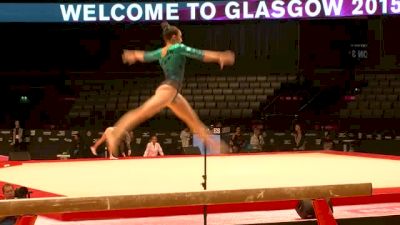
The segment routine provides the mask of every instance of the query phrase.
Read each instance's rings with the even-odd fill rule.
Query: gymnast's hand
[[[137,60],[136,51],[132,50],[124,50],[123,54],[122,55],[122,60],[124,64],[132,65],[132,64],[136,63]]]
[[[219,56],[219,64],[222,70],[225,65],[229,66],[234,64],[235,62],[235,56],[234,52],[230,51],[223,51],[225,52],[221,52]]]

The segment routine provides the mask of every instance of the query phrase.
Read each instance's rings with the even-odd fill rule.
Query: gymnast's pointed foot
[[[97,152],[95,147],[93,146],[91,146],[90,149],[93,155],[97,156]]]

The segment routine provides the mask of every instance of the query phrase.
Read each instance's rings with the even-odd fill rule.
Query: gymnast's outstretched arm
[[[177,44],[177,51],[181,54],[186,56],[187,57],[205,62],[206,63],[217,63],[220,65],[221,69],[226,65],[233,65],[235,61],[235,56],[233,52],[231,51],[220,51],[202,50],[190,47],[183,44],[179,44],[178,46]]]
[[[161,53],[162,49],[156,49],[158,50],[151,51],[131,50],[124,50],[123,54],[122,55],[122,59],[123,63],[131,65],[137,62],[143,62],[141,63],[148,62],[152,62],[157,60],[161,58]]]

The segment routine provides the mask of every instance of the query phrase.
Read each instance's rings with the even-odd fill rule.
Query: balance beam
[[[264,202],[286,200],[314,199],[344,197],[363,196],[368,196],[372,194],[372,183],[364,183],[362,184],[350,184],[300,187],[269,188],[257,189],[226,190],[173,193],[134,195],[112,196],[86,197],[62,197],[40,198],[5,200],[0,200],[0,216],[29,215],[36,215],[52,213],[59,213],[101,211],[112,210],[154,208],[182,206],[205,205]]]

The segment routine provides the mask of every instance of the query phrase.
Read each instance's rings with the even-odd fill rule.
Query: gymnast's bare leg
[[[203,124],[196,113],[192,108],[185,98],[180,94],[178,94],[172,103],[167,106],[173,111],[176,116],[186,123],[186,125],[190,128],[192,132],[198,134],[203,141],[204,141],[207,146],[211,146],[211,149],[216,149],[220,148],[222,152],[226,151],[227,147],[225,143],[221,141],[221,143],[219,144],[211,138],[209,129]]]
[[[104,132],[100,139],[97,140],[94,145],[90,147],[92,154],[97,156],[97,148],[103,143],[107,141],[107,136],[109,136],[113,130],[115,128],[111,127],[108,127]],[[117,159],[113,154],[109,147],[107,149],[109,154],[109,158],[112,159]]]

